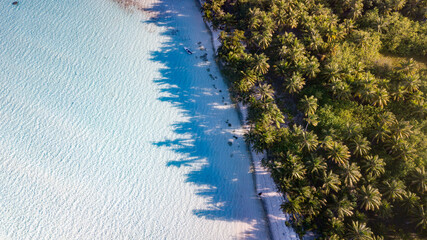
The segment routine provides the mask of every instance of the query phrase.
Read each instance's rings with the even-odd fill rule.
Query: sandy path
[[[261,193],[260,197],[263,203],[267,216],[272,237],[275,240],[285,239],[288,240],[299,239],[293,228],[286,226],[285,222],[289,219],[289,214],[285,214],[281,209],[281,204],[283,203],[284,199],[282,195],[278,190],[267,168],[263,167],[261,162],[265,155],[266,154],[258,154],[253,151],[251,151],[252,160],[254,165],[254,171],[256,182],[256,189],[258,193]],[[244,121],[242,128],[243,133],[249,131],[250,127],[246,120],[248,116],[247,107],[240,103],[238,103],[238,108]],[[212,35],[213,45],[216,52],[220,45],[218,38],[219,36],[219,31],[212,30],[212,26],[208,25]],[[203,0],[199,0],[201,5]]]

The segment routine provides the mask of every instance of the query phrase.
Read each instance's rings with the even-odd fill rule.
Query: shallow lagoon
[[[0,123],[0,238],[21,239],[203,239],[266,238],[266,230],[262,208],[255,192],[248,154],[242,137],[237,134],[240,124],[237,113],[231,104],[226,87],[212,58],[213,54],[210,36],[202,21],[195,0],[166,0],[150,9],[159,13],[156,18],[124,8],[118,4],[107,0],[82,1],[46,1],[21,1],[17,7],[6,1],[0,1]],[[186,54],[183,45],[195,51],[193,55]]]

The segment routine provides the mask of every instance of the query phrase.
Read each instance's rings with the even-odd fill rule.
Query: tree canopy
[[[292,224],[300,234],[314,230],[322,239],[378,239],[395,237],[410,238],[425,238],[427,229],[427,173],[425,169],[427,160],[427,103],[425,99],[426,90],[427,36],[427,1],[420,0],[207,0],[203,7],[204,18],[216,29],[221,30],[218,56],[225,73],[230,80],[232,93],[235,99],[248,105],[251,128],[245,137],[255,151],[267,153],[264,163],[270,170],[277,185],[287,199],[281,207],[292,216]]]

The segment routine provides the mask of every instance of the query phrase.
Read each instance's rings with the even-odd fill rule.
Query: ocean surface
[[[97,0],[85,1],[21,0],[18,5],[12,5],[12,1],[0,1],[0,239],[264,239],[268,238],[264,211],[255,191],[247,147],[238,132],[240,125],[238,114],[231,103],[226,86],[213,59],[211,37],[200,16],[199,7],[194,0],[163,0],[151,9],[157,16],[126,8],[110,0]],[[184,45],[195,52],[190,56],[183,50]]]

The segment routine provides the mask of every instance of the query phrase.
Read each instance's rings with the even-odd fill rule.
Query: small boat
[[[186,47],[184,47],[184,50],[189,54],[193,54],[191,50]]]

